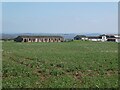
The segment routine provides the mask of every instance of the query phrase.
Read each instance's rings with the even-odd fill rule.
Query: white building
[[[81,40],[86,41],[84,40],[95,41],[100,41],[104,42],[107,41],[116,42],[120,42],[120,34],[108,34],[110,35],[102,34],[104,35],[96,36],[90,36],[86,37],[88,36],[83,36],[83,37],[79,35],[76,36],[76,38],[80,38],[75,40]]]

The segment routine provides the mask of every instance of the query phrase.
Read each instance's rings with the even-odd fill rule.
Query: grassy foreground
[[[88,87],[95,88],[95,87],[102,88],[114,88],[118,87],[118,44],[114,42],[100,42],[80,41],[74,41],[72,42],[52,43],[25,43],[7,42],[3,42],[2,45],[3,50],[2,54],[3,64],[2,62],[3,72],[3,78],[2,85],[3,83],[3,88],[72,88],[90,88]]]

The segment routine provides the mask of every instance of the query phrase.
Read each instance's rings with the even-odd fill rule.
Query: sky
[[[2,4],[2,32],[5,33],[118,33],[118,3],[116,2],[5,2],[3,3]]]

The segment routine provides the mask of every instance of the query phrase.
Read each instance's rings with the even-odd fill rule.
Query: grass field
[[[100,42],[80,41],[74,41],[72,42],[52,43],[25,43],[7,42],[3,42],[2,44],[3,50],[2,54],[3,60],[3,78],[2,85],[3,83],[3,88],[89,88],[96,88],[94,87],[101,88],[114,88],[118,87],[118,44],[114,42]]]

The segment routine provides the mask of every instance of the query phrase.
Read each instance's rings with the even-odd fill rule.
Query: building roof
[[[85,35],[77,35],[73,38],[77,38],[86,37]]]
[[[116,37],[116,39],[120,39],[120,37]]]
[[[107,38],[110,39],[118,39],[116,38]]]
[[[89,36],[88,39],[101,39],[103,37],[99,36]]]
[[[116,35],[120,36],[120,34],[113,34]]]
[[[28,38],[64,38],[61,36],[19,36],[17,37]]]
[[[110,39],[120,39],[120,37],[116,37],[114,38],[107,38]]]

